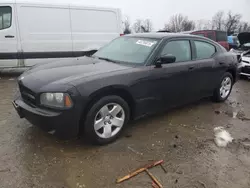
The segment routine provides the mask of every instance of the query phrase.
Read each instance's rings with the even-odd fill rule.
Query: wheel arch
[[[92,105],[103,97],[111,95],[115,95],[120,97],[127,102],[130,109],[130,117],[133,118],[133,116],[135,108],[135,100],[130,92],[126,86],[118,85],[111,85],[113,86],[108,86],[98,90],[94,92],[88,96],[89,99],[86,104],[86,107],[83,109],[81,117],[81,124],[83,124],[86,118],[86,116]],[[82,129],[83,126],[80,126],[80,129]]]
[[[236,70],[233,68],[228,68],[226,72],[230,73],[232,75],[233,79],[233,83],[237,82],[236,81]]]

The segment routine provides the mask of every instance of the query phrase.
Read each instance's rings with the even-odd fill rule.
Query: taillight
[[[124,36],[124,34],[120,34],[120,36]]]

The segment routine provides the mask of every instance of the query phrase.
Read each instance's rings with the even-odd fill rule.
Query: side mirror
[[[176,57],[172,55],[168,54],[166,55],[164,55],[159,58],[156,63],[156,66],[159,67],[163,64],[175,63],[174,62],[176,61]]]

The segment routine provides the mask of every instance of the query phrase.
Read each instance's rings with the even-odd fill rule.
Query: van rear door
[[[17,50],[17,39],[18,37],[16,28],[14,4],[4,4],[0,3],[0,67],[16,67],[18,62],[17,59],[18,55]]]

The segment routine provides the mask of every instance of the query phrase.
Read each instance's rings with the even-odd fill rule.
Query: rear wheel
[[[85,125],[85,134],[91,142],[95,144],[104,145],[110,143],[114,141],[119,137],[121,133],[128,121],[130,116],[130,111],[127,102],[120,97],[118,96],[106,96],[97,101],[91,108],[88,113],[86,118]]]
[[[221,79],[220,82],[219,86],[215,89],[214,93],[213,98],[216,102],[224,102],[229,96],[231,92],[233,85],[233,78],[231,74],[227,72],[227,73],[224,74]]]

